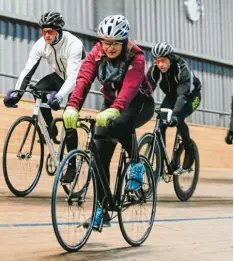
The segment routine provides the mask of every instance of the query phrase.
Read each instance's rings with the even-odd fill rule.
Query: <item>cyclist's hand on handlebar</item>
[[[15,107],[13,108],[17,107],[16,104],[18,103],[22,96],[22,94],[18,92],[14,92],[14,90],[10,90],[6,93],[8,94],[5,96],[3,101],[5,106],[8,107]]]
[[[96,124],[97,126],[106,127],[108,126],[108,122],[111,120],[114,120],[120,116],[120,114],[119,110],[118,110],[114,108],[109,108],[97,114],[96,120]]]
[[[60,105],[62,102],[63,98],[59,95],[58,96],[57,92],[52,92],[49,99],[48,104],[49,105],[51,109],[56,111],[60,109]]]
[[[67,106],[69,107],[66,107],[66,109],[63,114],[63,118],[65,127],[67,129],[71,128],[76,129],[78,125],[77,125],[79,117],[79,113],[77,109],[71,106]]]
[[[173,127],[175,127],[176,126],[178,122],[178,118],[176,116],[172,115],[170,121],[168,122],[168,126]]]

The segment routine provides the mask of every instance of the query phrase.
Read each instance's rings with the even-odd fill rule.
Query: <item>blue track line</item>
[[[157,219],[153,222],[158,223],[177,222],[199,221],[221,220],[232,219],[234,218],[231,216],[226,216],[224,217],[216,217],[198,218],[181,218],[163,219]],[[41,227],[52,226],[52,223],[24,223],[26,224],[21,223],[15,224],[0,224],[0,228],[6,228],[25,227]],[[128,221],[123,223],[133,223],[148,222],[148,220],[143,220],[141,221]],[[62,223],[59,225],[66,225],[71,224],[69,225],[76,224],[71,222],[72,223]],[[110,223],[114,224],[118,224],[118,221],[113,221]]]

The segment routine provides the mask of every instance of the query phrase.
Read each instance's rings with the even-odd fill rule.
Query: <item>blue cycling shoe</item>
[[[103,226],[104,227],[111,227],[110,218],[108,213],[104,214],[103,215],[103,211],[102,208],[97,208],[95,218],[94,217],[93,229],[98,231],[101,232]],[[88,221],[83,224],[84,229],[85,228],[88,228],[90,224],[90,218]]]
[[[145,168],[143,164],[141,163],[131,163],[130,166],[130,171],[129,178],[127,184],[127,190],[130,191],[135,191],[141,188],[143,181],[143,177],[145,170]]]

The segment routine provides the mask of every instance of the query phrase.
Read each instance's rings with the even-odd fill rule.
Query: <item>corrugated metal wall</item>
[[[174,45],[176,50],[184,50],[190,53],[207,56],[212,56],[213,59],[232,61],[232,0],[203,0],[202,3],[205,8],[205,15],[199,20],[193,23],[188,20],[184,11],[184,1],[180,0],[135,0],[121,1],[117,3],[111,1],[102,9],[100,5],[104,6],[105,0],[100,1],[96,0],[69,0],[69,6],[65,5],[65,1],[57,0],[38,1],[14,0],[0,0],[0,15],[6,15],[5,19],[0,17],[0,73],[19,75],[27,59],[30,50],[33,44],[41,35],[33,22],[37,22],[42,13],[52,9],[63,12],[66,21],[66,25],[70,30],[77,31],[76,35],[83,41],[87,51],[90,50],[95,40],[92,36],[95,33],[90,33],[89,29],[96,28],[99,19],[107,15],[125,10],[125,14],[130,22],[131,26],[131,38],[142,42],[147,62],[147,69],[152,61],[150,53],[150,48],[144,46],[149,46],[158,41],[168,41]],[[187,60],[197,76],[201,79],[203,85],[202,98],[200,109],[224,112],[230,112],[230,102],[232,91],[233,77],[232,66],[187,56],[183,57]],[[225,116],[221,119],[218,113],[204,112],[196,111],[189,120],[195,123],[220,125],[228,127],[229,117]],[[0,93],[6,93],[7,90],[14,87],[16,80],[6,77],[0,76]],[[91,108],[100,109],[101,97],[90,93],[85,106]],[[42,62],[34,77],[35,79],[39,79],[50,71],[46,62]],[[157,89],[154,95],[157,102],[161,102],[163,98],[163,93]],[[31,22],[17,21],[13,19],[6,18],[7,16],[16,17]],[[98,90],[100,85],[96,82],[92,87],[93,90]]]
[[[154,43],[161,41],[167,41],[177,48],[212,57],[218,59],[223,59],[232,61],[233,51],[233,25],[232,20],[233,0],[203,0],[201,2],[204,7],[204,14],[197,22],[192,22],[187,19],[183,0],[162,0],[158,1],[152,0],[129,0],[124,2],[125,4],[125,13],[129,20],[131,27],[131,36],[135,39],[143,42]]]
[[[71,29],[93,30],[94,26],[94,19],[93,0],[67,0],[69,1],[61,0],[0,0],[0,15],[9,15],[16,18],[21,19],[25,19],[34,22],[38,22],[40,18],[41,14],[50,11],[57,11],[62,13],[65,18],[66,22],[65,27]]]

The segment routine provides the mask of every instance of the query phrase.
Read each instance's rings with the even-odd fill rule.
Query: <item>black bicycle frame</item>
[[[103,166],[101,162],[100,156],[95,143],[94,140],[95,139],[111,140],[110,138],[100,135],[98,135],[94,134],[95,126],[95,121],[90,119],[89,118],[90,125],[91,123],[90,129],[87,148],[91,152],[89,169],[90,171],[94,170],[96,171],[103,190],[105,194],[107,201],[109,205],[109,210],[116,211],[118,211],[118,207],[120,203],[119,201],[120,199],[120,183],[122,172],[123,169],[126,164],[126,153],[124,149],[122,148],[120,155],[115,185],[114,192],[113,196],[112,194],[108,180]],[[86,119],[80,119],[80,121],[84,120]]]
[[[168,156],[168,154],[166,150],[165,143],[164,143],[160,128],[160,124],[163,120],[159,118],[156,123],[153,133],[155,135],[153,147],[155,147],[156,137],[157,136],[159,144],[163,159],[165,162],[168,170],[168,174],[172,174],[174,170],[172,163],[174,159],[176,154],[177,148],[179,141],[179,134],[177,129],[176,133],[173,148],[172,157],[170,162],[170,160]]]

